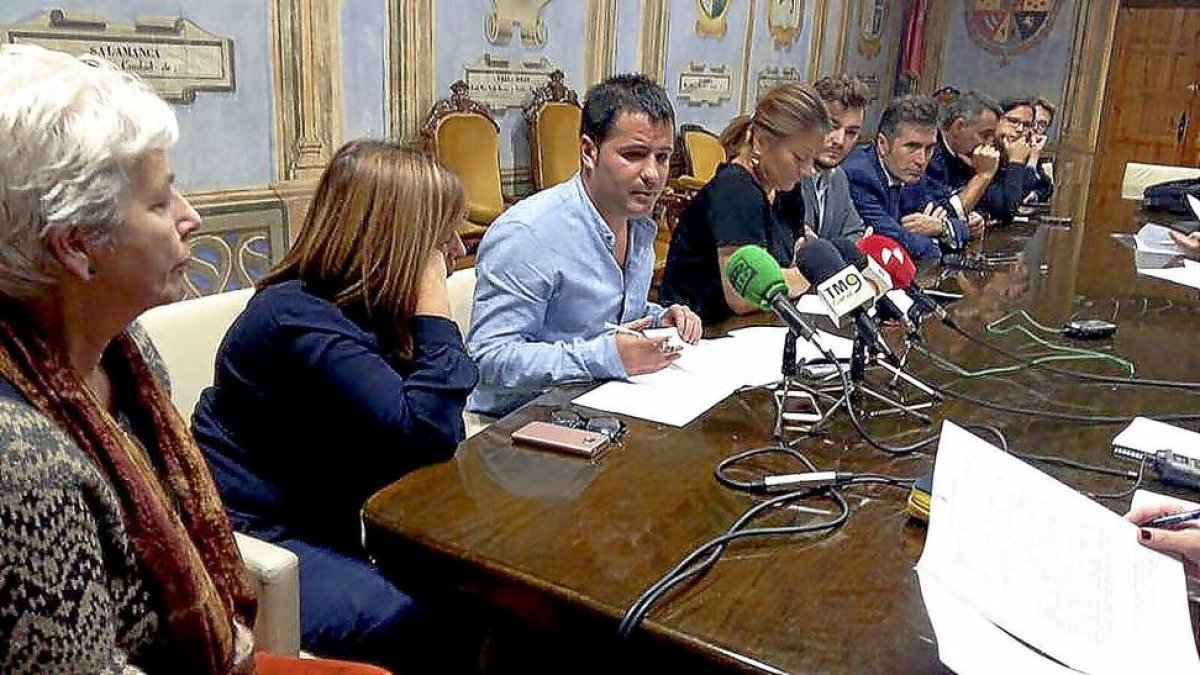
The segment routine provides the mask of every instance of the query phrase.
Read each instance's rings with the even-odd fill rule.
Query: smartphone
[[[541,421],[532,421],[513,432],[511,436],[513,442],[587,458],[596,458],[610,439],[605,434],[563,426]]]

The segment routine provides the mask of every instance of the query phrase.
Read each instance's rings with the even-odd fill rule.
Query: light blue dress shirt
[[[615,237],[586,193],[579,173],[571,180],[530,196],[505,211],[486,231],[475,257],[477,278],[467,345],[480,371],[480,383],[467,402],[470,410],[499,417],[558,384],[628,377],[616,347],[615,334],[605,329],[605,322],[624,323],[650,315],[658,325],[666,310],[647,300],[655,261],[654,244],[657,227],[650,218],[630,219],[625,269],[621,270],[614,257]]]

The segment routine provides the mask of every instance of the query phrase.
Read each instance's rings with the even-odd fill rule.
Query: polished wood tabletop
[[[923,548],[925,527],[905,514],[906,490],[886,485],[844,489],[852,511],[842,528],[819,534],[778,537],[735,543],[706,575],[663,598],[630,641],[615,638],[617,622],[640,592],[699,544],[721,533],[760,498],[721,486],[713,477],[714,465],[731,454],[770,443],[774,409],[770,392],[755,390],[734,394],[684,428],[628,418],[625,438],[595,463],[511,444],[509,434],[530,420],[542,420],[588,387],[562,387],[525,406],[464,443],[452,460],[413,472],[374,496],[365,508],[366,544],[386,570],[419,584],[446,584],[540,626],[578,625],[595,649],[584,661],[636,654],[662,672],[913,673],[944,672],[913,568]],[[1132,360],[1139,376],[1200,381],[1200,361],[1195,350],[1200,305],[1196,291],[1134,274],[1131,254],[1100,232],[1092,240],[1076,227],[1021,227],[991,233],[965,270],[923,272],[925,283],[966,293],[950,312],[971,333],[984,334],[986,324],[1020,308],[1050,327],[1076,317],[1111,319],[1120,326],[1114,339],[1084,344]],[[965,380],[912,353],[910,369],[930,382],[1001,404],[1085,414],[1140,414],[1175,411],[1200,412],[1200,395],[1185,391],[1089,383],[1032,369]],[[1061,455],[1116,468],[1132,468],[1111,455],[1111,440],[1121,425],[1041,420],[949,399],[932,410],[933,418],[1000,427],[1016,452]],[[913,477],[932,471],[933,451],[894,458],[870,447],[842,414],[821,433],[796,443],[819,468]],[[1008,365],[1002,358],[933,322],[922,328],[930,350],[966,368]],[[1050,466],[1041,467],[1070,485],[1091,493],[1118,493],[1131,487],[1127,479]],[[830,518],[833,503],[814,497],[770,514],[765,524],[810,524]],[[937,431],[912,420],[890,418],[867,421],[870,434],[899,444]],[[1024,355],[1046,351],[1019,332],[989,338]],[[1118,375],[1120,367],[1094,362],[1069,362],[1061,367]],[[800,470],[782,456],[757,464],[765,470]],[[709,329],[711,333],[771,318],[760,316]],[[1107,502],[1120,512],[1128,499]]]

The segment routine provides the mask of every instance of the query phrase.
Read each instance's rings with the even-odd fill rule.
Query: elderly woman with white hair
[[[145,309],[180,298],[190,251],[185,239],[201,223],[196,211],[176,189],[167,152],[179,133],[173,111],[138,79],[96,59],[80,59],[28,45],[0,45],[0,373],[0,672],[131,672],[226,673],[255,671],[251,632],[256,604],[219,498],[203,458],[156,375],[156,355],[131,323]],[[270,657],[260,671],[281,671]]]

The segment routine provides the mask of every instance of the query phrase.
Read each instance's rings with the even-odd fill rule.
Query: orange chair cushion
[[[461,114],[448,117],[438,126],[436,143],[438,160],[462,179],[468,200],[468,221],[482,225],[490,224],[505,208],[501,187],[499,157],[499,132],[490,120],[476,114]]]
[[[718,139],[707,133],[695,131],[684,132],[684,143],[690,159],[692,170],[691,177],[702,185],[711,180],[720,164],[725,161],[725,152]]]
[[[579,107],[569,104],[549,103],[541,111],[537,121],[538,148],[540,163],[540,185],[543,189],[569,180],[580,168],[580,133],[581,111]]]

